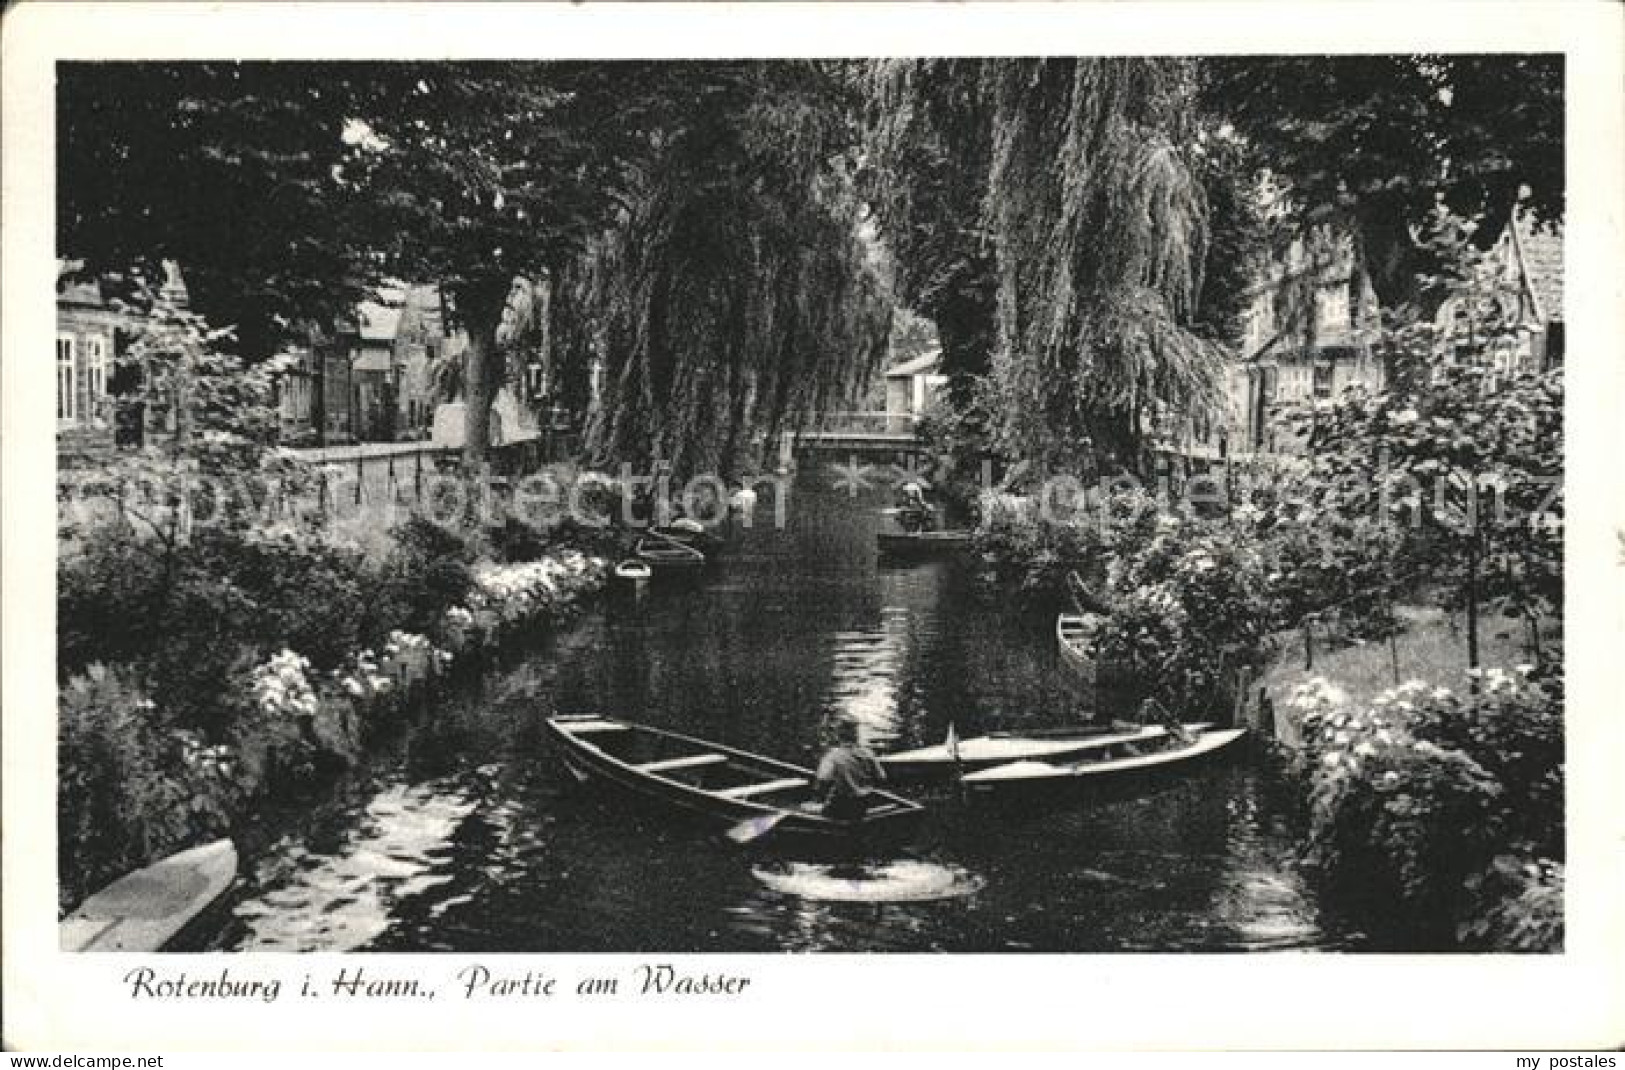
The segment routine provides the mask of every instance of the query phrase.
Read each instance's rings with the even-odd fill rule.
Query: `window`
[[[1348,289],[1345,283],[1319,288],[1317,295],[1317,305],[1318,325],[1324,328],[1348,327],[1350,318]]]
[[[87,379],[87,407],[94,411],[98,402],[108,395],[108,365],[105,339],[100,336],[90,336],[85,339]]]
[[[1335,364],[1329,362],[1317,362],[1313,370],[1313,393],[1316,398],[1330,398],[1332,391]]]
[[[56,342],[57,388],[57,421],[70,422],[76,420],[76,358],[74,336],[67,334],[58,334]]]

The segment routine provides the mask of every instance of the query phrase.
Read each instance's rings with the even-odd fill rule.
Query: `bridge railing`
[[[913,435],[917,421],[913,414],[907,413],[864,411],[827,412],[814,419],[803,434],[829,436],[867,434],[886,435]]]

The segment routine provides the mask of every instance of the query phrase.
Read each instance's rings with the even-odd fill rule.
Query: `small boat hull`
[[[614,575],[617,580],[626,583],[636,585],[646,583],[653,575],[653,568],[645,562],[640,560],[629,560],[619,563],[614,570]]]
[[[816,792],[815,773],[792,764],[677,733],[607,717],[553,717],[545,724],[561,759],[576,780],[608,784],[697,819],[721,832],[751,821],[771,821],[771,832],[763,838],[779,844],[789,840],[834,843],[869,842],[882,834],[889,839],[903,836],[916,829],[924,811],[918,803],[886,791],[874,791],[868,815],[857,821],[837,821],[810,807]]]
[[[660,536],[651,536],[639,540],[634,549],[635,557],[659,573],[691,573],[699,571],[706,563],[706,557],[702,552],[675,540]]]
[[[1090,650],[1090,643],[1093,635],[1104,619],[1095,614],[1070,614],[1064,613],[1057,616],[1056,629],[1057,648],[1061,663],[1083,681],[1091,684],[1097,681],[1097,662]]]
[[[883,532],[876,533],[877,548],[881,556],[896,559],[913,559],[958,553],[969,548],[973,540],[973,533],[964,530],[911,533]]]
[[[1005,800],[1052,796],[1057,793],[1105,799],[1135,797],[1174,781],[1197,766],[1234,754],[1236,742],[1245,735],[1246,729],[1220,729],[1203,732],[1192,742],[1149,753],[1124,757],[1090,758],[1070,763],[1028,761],[996,766],[967,775],[963,781],[975,798]]]
[[[59,924],[59,946],[65,951],[155,952],[170,944],[190,923],[224,895],[235,879],[239,859],[232,840],[221,839],[171,856],[124,877],[92,896]]]
[[[704,529],[696,530],[684,527],[660,527],[651,529],[653,535],[682,545],[698,551],[708,558],[713,558],[721,553],[726,545],[725,539],[710,530]]]
[[[1168,737],[1168,729],[1159,725],[1147,725],[1127,730],[1101,725],[1025,733],[1013,732],[971,737],[957,742],[957,758],[944,743],[881,756],[881,761],[889,775],[900,781],[938,781],[1018,761],[1069,762],[1116,747],[1158,745]],[[1210,726],[1207,722],[1187,724],[1188,731],[1199,732]]]

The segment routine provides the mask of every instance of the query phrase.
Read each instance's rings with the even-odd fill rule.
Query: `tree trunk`
[[[1468,655],[1469,669],[1476,669],[1479,665],[1478,606],[1478,549],[1476,539],[1468,545],[1466,568],[1466,604]]]
[[[500,353],[496,349],[496,334],[508,291],[508,280],[484,278],[467,281],[454,289],[456,311],[468,336],[466,367],[464,464],[472,472],[480,471],[485,463],[490,445],[490,408],[502,381]]]

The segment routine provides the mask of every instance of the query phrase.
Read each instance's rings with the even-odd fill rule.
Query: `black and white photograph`
[[[766,998],[752,964],[837,958],[840,1000],[886,1001],[863,961],[1018,971],[1058,954],[1095,977],[1123,962],[1224,963],[1579,962],[1569,871],[1583,817],[1568,776],[1578,722],[1618,715],[1572,681],[1570,649],[1595,651],[1617,620],[1575,635],[1574,587],[1618,589],[1625,528],[1610,511],[1608,456],[1571,451],[1565,381],[1574,363],[1618,365],[1617,339],[1570,354],[1576,70],[1564,46],[1357,49],[1318,36],[1290,47],[1112,49],[1061,34],[1024,51],[967,45],[805,55],[724,46],[712,54],[325,55],[54,54],[39,96],[54,295],[28,282],[33,322],[54,324],[54,378],[7,333],[5,370],[55,394],[51,530],[54,562],[7,557],[7,631],[55,618],[29,648],[45,745],[42,878],[55,889],[46,956],[96,970],[121,1015],[174,1001],[289,1003],[314,952],[323,997],[424,997],[426,1007],[538,996],[563,962],[606,963],[598,997]],[[1601,573],[1575,574],[1573,515],[1600,524]],[[18,604],[17,569],[55,609]],[[1615,1044],[1588,1022],[1552,1036]]]

